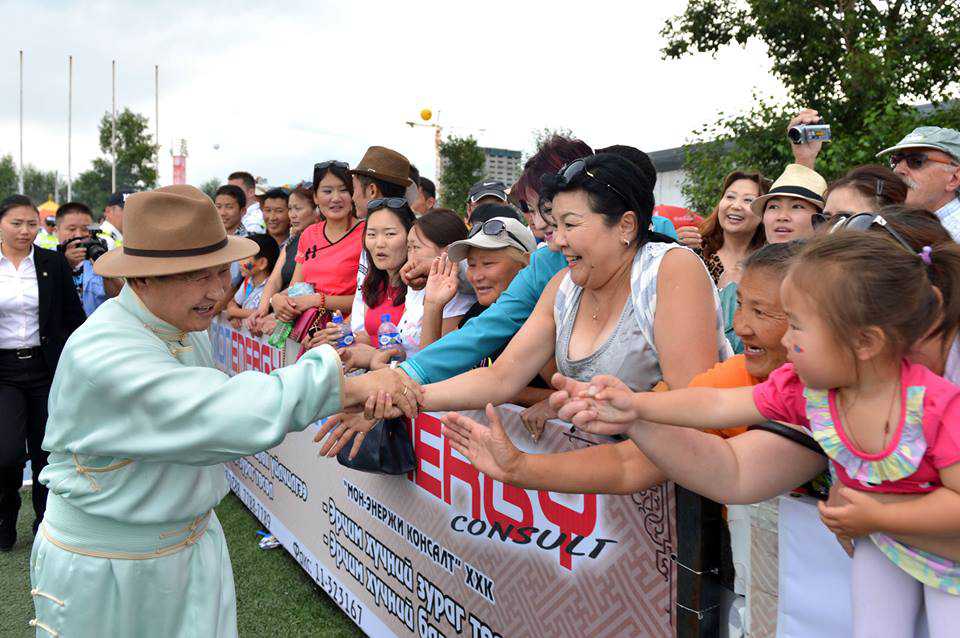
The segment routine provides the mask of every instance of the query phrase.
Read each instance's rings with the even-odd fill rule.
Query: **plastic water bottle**
[[[355,342],[355,338],[349,325],[345,323],[341,312],[338,310],[333,313],[331,320],[333,324],[339,328],[340,336],[337,342],[337,349],[351,346]]]
[[[378,349],[385,350],[402,347],[399,331],[396,325],[392,323],[390,314],[385,314],[381,316],[381,323],[378,332]],[[401,357],[395,355],[390,358],[391,362],[396,361],[400,361]]]

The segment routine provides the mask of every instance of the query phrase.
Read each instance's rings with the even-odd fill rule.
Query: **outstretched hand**
[[[326,420],[314,438],[314,442],[319,442],[326,437],[319,451],[319,456],[335,457],[352,439],[353,445],[348,458],[352,460],[357,454],[365,436],[377,423],[386,418],[392,418],[399,415],[391,404],[389,395],[381,390],[374,396],[369,397],[365,404],[363,413],[343,414],[334,415]]]
[[[504,429],[497,411],[490,403],[486,405],[486,416],[491,425],[487,426],[455,412],[448,413],[441,418],[443,425],[443,433],[449,442],[452,448],[464,456],[481,472],[495,480],[506,482],[515,471],[524,455],[513,443]]]
[[[557,411],[552,408],[548,399],[545,399],[523,410],[520,415],[521,421],[530,434],[534,441],[538,441],[542,434],[547,421],[558,417]]]
[[[557,411],[559,418],[570,422],[578,428],[594,434],[613,435],[624,433],[632,423],[641,418],[634,405],[635,395],[627,385],[617,378],[609,375],[600,375],[595,377],[588,383],[575,380],[556,373],[551,381],[553,386],[559,390],[550,396],[550,405]]]

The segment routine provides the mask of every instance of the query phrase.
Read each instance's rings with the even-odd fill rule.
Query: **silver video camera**
[[[830,125],[824,124],[822,118],[815,124],[802,124],[788,128],[788,136],[793,144],[800,144],[812,142],[821,142],[830,141],[832,138]]]

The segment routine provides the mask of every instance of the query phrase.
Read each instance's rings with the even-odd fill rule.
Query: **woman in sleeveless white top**
[[[588,157],[581,173],[549,194],[553,201],[552,214],[558,227],[553,239],[572,265],[555,276],[543,292],[534,311],[493,366],[474,370],[438,383],[425,386],[424,410],[470,409],[507,401],[555,355],[559,369],[580,365],[585,372],[626,375],[637,389],[648,390],[662,380],[672,387],[685,387],[691,378],[730,354],[724,335],[719,300],[705,266],[692,251],[679,245],[646,240],[653,203],[652,188],[635,165],[618,156],[603,154]]]

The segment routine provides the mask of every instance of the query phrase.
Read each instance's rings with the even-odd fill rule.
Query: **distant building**
[[[521,152],[519,151],[496,148],[480,147],[480,150],[484,153],[485,161],[482,177],[501,181],[509,187],[518,180],[522,172]]]
[[[649,156],[657,171],[657,179],[654,196],[656,204],[661,204],[688,207],[688,203],[681,190],[684,174],[683,166],[686,147],[677,147],[649,153]]]

